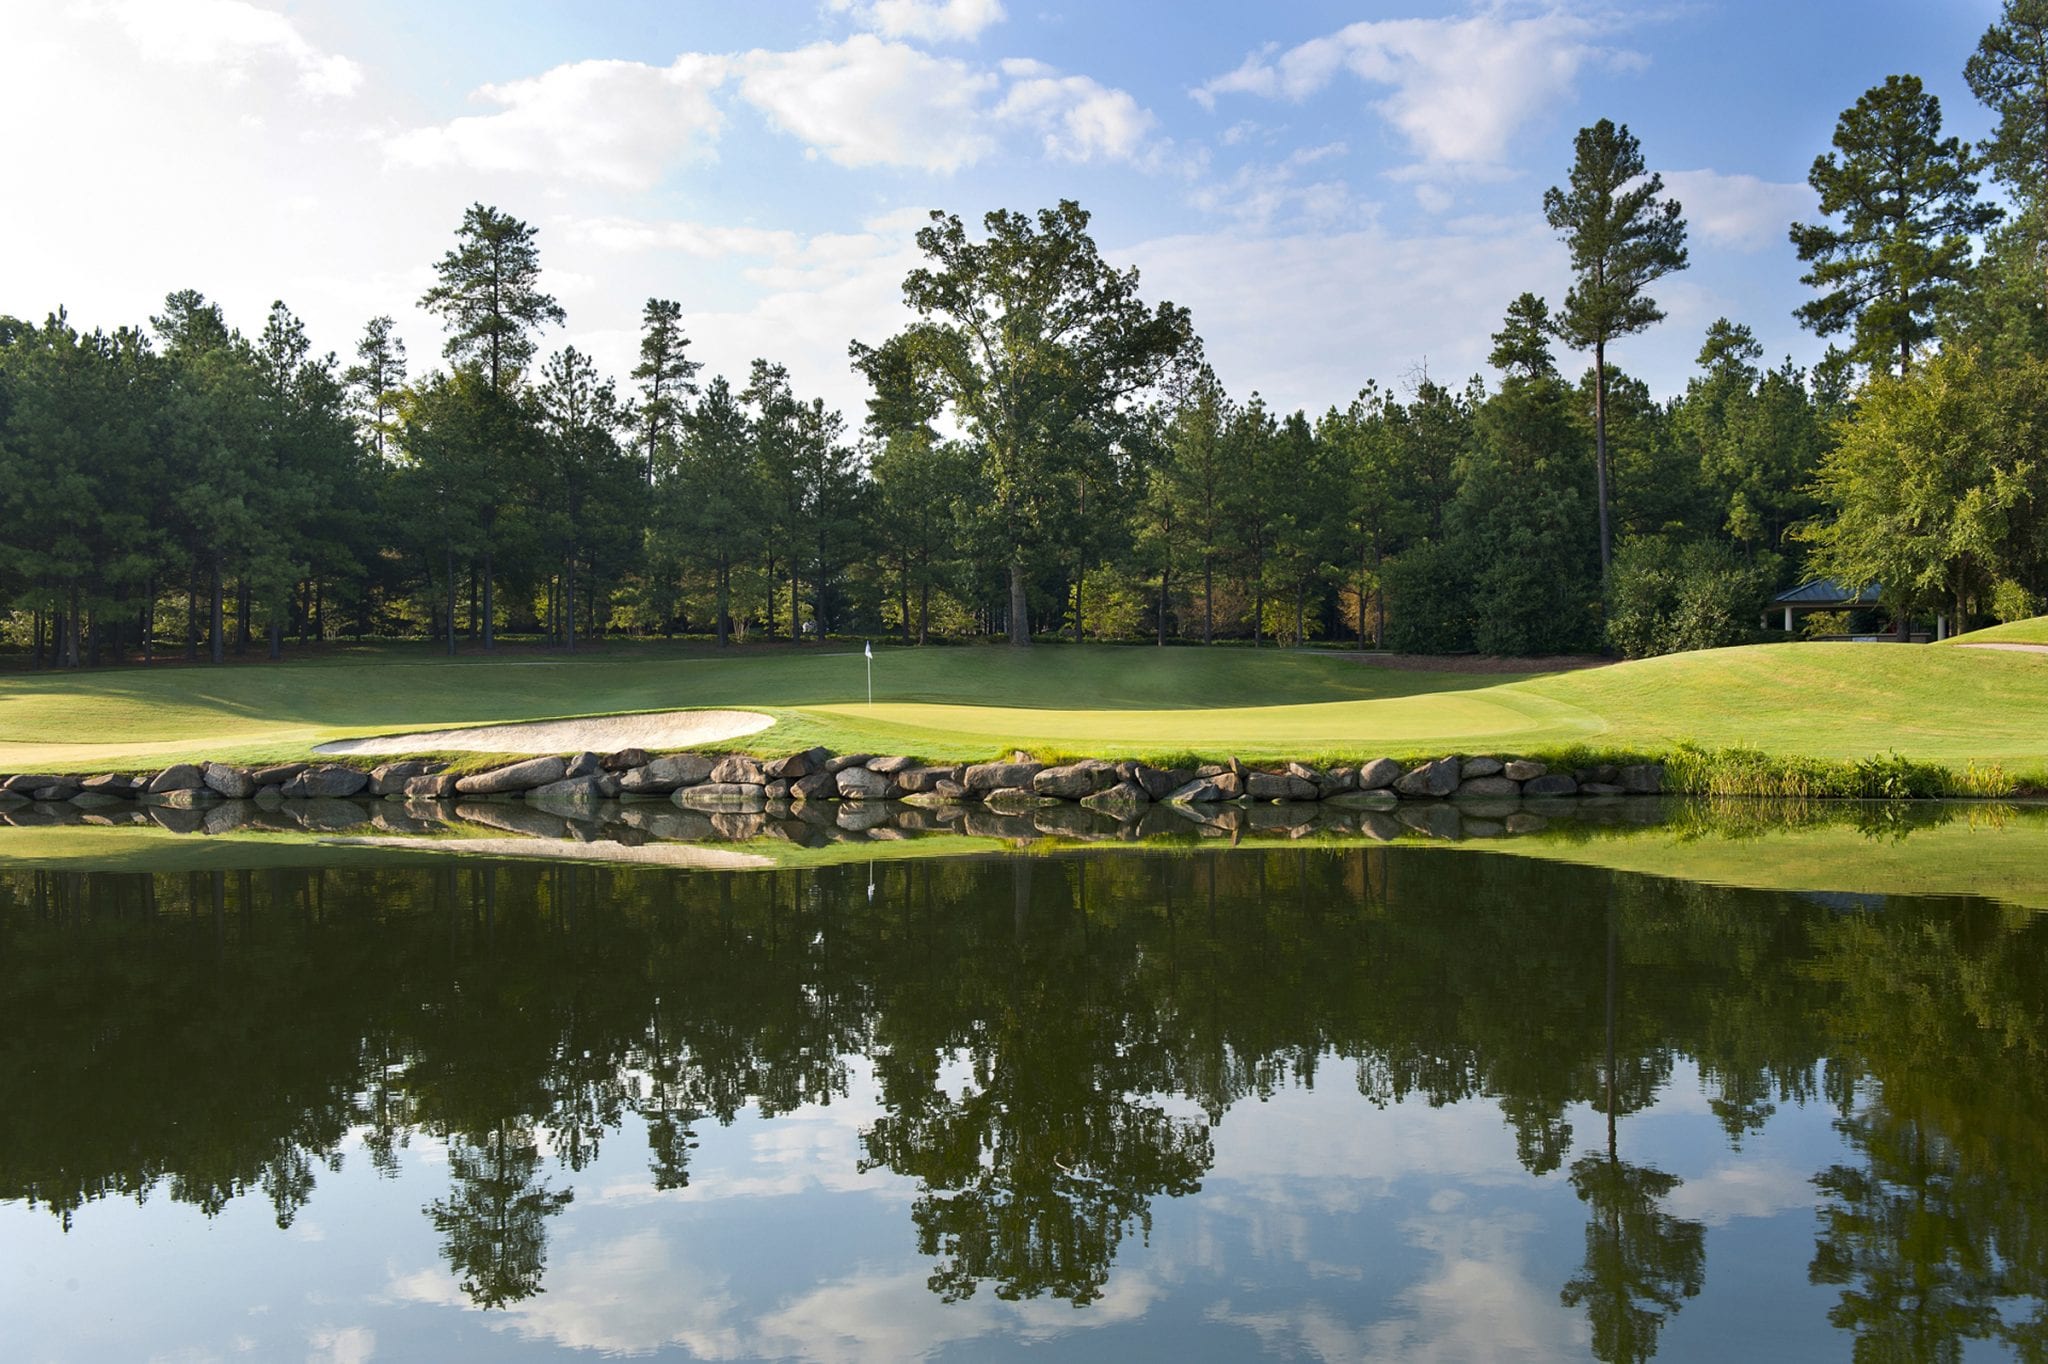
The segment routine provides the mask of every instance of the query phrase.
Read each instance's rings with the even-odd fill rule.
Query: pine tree
[[[641,444],[645,452],[645,477],[650,486],[655,482],[660,451],[675,441],[697,387],[694,379],[702,364],[687,357],[688,339],[681,328],[681,306],[674,301],[648,298],[643,314],[643,332],[639,350],[640,362],[630,375],[640,383],[642,398],[638,412]]]

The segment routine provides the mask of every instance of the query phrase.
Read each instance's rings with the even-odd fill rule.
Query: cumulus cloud
[[[301,92],[319,97],[347,96],[355,92],[363,78],[362,68],[350,58],[318,50],[286,15],[240,0],[123,0],[104,11],[114,24],[145,53],[165,62],[211,69],[234,81],[244,79],[262,66],[277,65],[294,73]]]
[[[1755,251],[1786,243],[1788,227],[1794,221],[1818,213],[1817,197],[1807,184],[1770,182],[1748,174],[1725,174],[1707,169],[1665,172],[1663,178],[1668,193],[1680,201],[1691,232],[1710,244],[1742,251]]]
[[[1014,59],[1002,65],[1012,82],[996,110],[997,116],[1039,130],[1047,156],[1079,163],[1098,159],[1129,161],[1137,159],[1157,119],[1124,90],[1107,87],[1084,75],[1059,75],[1041,63]]]
[[[533,78],[483,86],[473,97],[497,110],[401,133],[388,142],[389,155],[401,163],[431,167],[461,165],[477,170],[539,173],[633,188],[651,186],[672,164],[712,158],[724,119],[714,95],[729,71],[725,58],[685,53],[665,68],[621,60],[587,60],[554,67]]]
[[[1238,94],[1299,102],[1327,88],[1342,72],[1387,91],[1372,107],[1400,131],[1417,154],[1430,163],[1493,165],[1503,158],[1512,135],[1534,115],[1572,97],[1580,73],[1589,67],[1628,69],[1642,65],[1641,55],[1600,42],[1609,25],[1598,18],[1558,10],[1517,19],[1493,10],[1463,18],[1362,21],[1288,49],[1270,48],[1248,56],[1238,68],[1195,89],[1196,100],[1211,108],[1219,96]]]
[[[907,45],[860,33],[840,43],[823,42],[786,52],[756,50],[738,58],[741,97],[762,111],[775,126],[836,163],[850,168],[874,165],[904,166],[945,173],[973,164],[993,150],[994,142],[984,125],[983,102],[996,88],[998,77],[954,59],[937,57]]]
[[[972,41],[985,29],[1007,17],[1001,0],[830,0],[832,10],[850,14],[857,23],[889,37],[909,38],[927,41]]]

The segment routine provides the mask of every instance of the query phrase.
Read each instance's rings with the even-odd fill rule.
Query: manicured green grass
[[[731,650],[627,646],[576,659],[532,653],[493,659],[363,651],[316,661],[12,676],[0,682],[0,770],[142,768],[195,757],[261,761],[298,757],[323,739],[482,723],[696,707],[746,707],[773,714],[776,725],[737,746],[776,753],[821,742],[841,751],[903,752],[938,760],[980,759],[1016,746],[1047,754],[1333,759],[1471,752],[1547,754],[1572,749],[1656,754],[1688,740],[1711,748],[1746,745],[1774,755],[1846,760],[1894,751],[1924,763],[1999,765],[2016,776],[2048,770],[2048,656],[1893,645],[1785,644],[1687,654],[1586,671],[1519,678],[1388,669],[1330,653],[1232,649],[1043,646],[1020,654],[997,646],[877,650],[875,706],[865,704],[863,658],[845,647]]]
[[[2030,644],[2048,646],[2048,615],[2006,623],[1954,636],[1942,643],[1967,645],[1990,643]]]

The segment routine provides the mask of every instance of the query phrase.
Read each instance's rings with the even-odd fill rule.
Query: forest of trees
[[[1789,227],[1814,293],[1797,317],[1831,345],[1813,369],[1766,360],[1747,325],[1714,321],[1684,393],[1662,400],[1616,362],[1662,317],[1652,289],[1688,263],[1685,220],[1627,128],[1604,120],[1579,132],[1569,179],[1542,200],[1574,271],[1564,300],[1506,299],[1487,375],[1447,383],[1423,372],[1312,415],[1230,392],[1208,364],[1187,310],[1141,298],[1137,273],[1101,258],[1079,205],[986,215],[979,234],[945,213],[917,234],[924,261],[903,283],[912,324],[850,351],[872,394],[858,423],[797,392],[785,367],[762,358],[743,376],[707,376],[691,354],[681,305],[651,297],[631,374],[609,377],[572,345],[542,356],[538,337],[566,316],[542,287],[536,229],[482,203],[469,209],[420,304],[445,324],[445,365],[417,372],[387,315],[368,322],[348,361],[319,351],[282,301],[251,337],[196,290],[174,291],[147,324],[81,332],[61,311],[37,325],[0,314],[0,627],[13,654],[38,667],[240,655],[320,639],[411,637],[488,650],[505,634],[569,649],[596,636],[694,633],[728,641],[860,634],[914,641],[987,636],[1300,645],[1320,640],[1420,652],[1649,654],[1771,637],[1758,625],[1772,593],[1814,576],[1883,587],[1885,617],[1970,623],[2039,613],[2048,584],[2048,0],[2009,0],[1964,73],[1998,121],[1981,146],[1943,135],[1940,104],[1914,76],[1890,76],[1841,115],[1832,148],[1811,166],[1821,220]],[[1559,367],[1560,347],[1593,359],[1578,378]]]

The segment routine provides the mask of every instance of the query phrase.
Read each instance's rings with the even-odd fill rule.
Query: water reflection
[[[445,1192],[417,1206],[466,1301],[503,1310],[548,1289],[550,1238],[607,1142],[643,1137],[653,1193],[697,1192],[696,1143],[718,1126],[847,1100],[858,1071],[875,1107],[856,1135],[858,1172],[910,1181],[907,1219],[933,1300],[1107,1304],[1118,1291],[1119,1257],[1168,1201],[1201,1196],[1234,1109],[1337,1081],[1380,1107],[1497,1104],[1525,1174],[1570,1188],[1583,1216],[1578,1261],[1550,1264],[1546,1291],[1581,1316],[1599,1358],[1646,1360],[1711,1283],[1709,1201],[1629,1140],[1693,1072],[1733,1161],[1784,1105],[1832,1110],[1843,1156],[1800,1172],[1819,1220],[1806,1277],[1834,1293],[1830,1322],[1874,1358],[1947,1358],[1967,1339],[2038,1353],[2048,1341],[2041,1301],[2048,1268],[2048,1110],[2039,1061],[2048,1033],[2048,927],[1985,903],[1893,899],[1866,909],[1537,862],[1365,848],[929,861],[743,875],[484,863],[156,874],[0,873],[0,1092],[33,1099],[0,1106],[0,1197],[46,1209],[68,1229],[114,1198],[165,1197],[209,1217],[251,1199],[289,1229],[356,1142],[389,1178],[445,1156]]]

